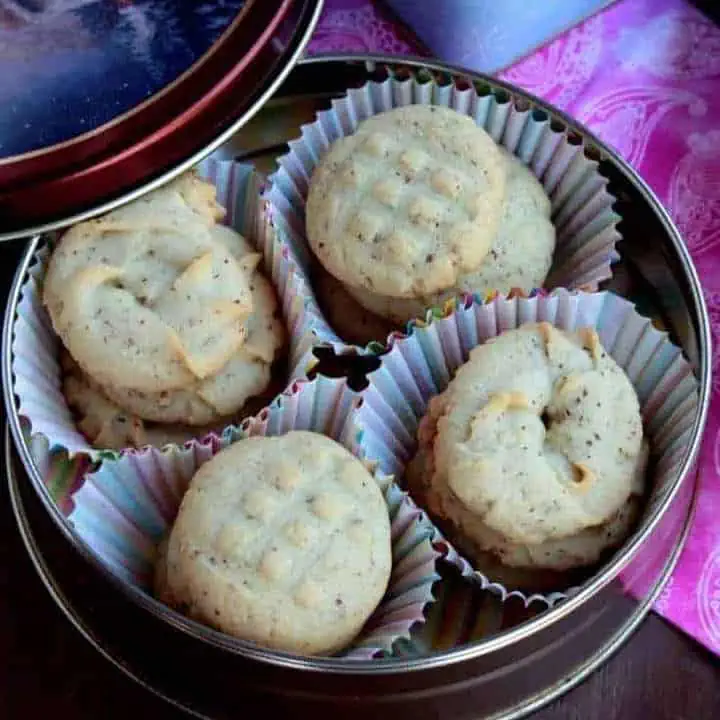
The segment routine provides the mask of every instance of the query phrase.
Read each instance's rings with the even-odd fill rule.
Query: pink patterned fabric
[[[325,8],[319,24],[310,43],[309,50],[310,54],[340,52],[374,52],[401,55],[425,54],[412,36],[391,20],[381,7],[367,0],[325,0]]]
[[[670,211],[688,244],[701,278],[712,321],[714,386],[711,409],[701,457],[701,493],[694,525],[677,570],[657,604],[656,610],[720,655],[720,119],[720,28],[683,0],[623,0],[571,30],[502,73],[502,77],[542,97],[579,119],[618,151],[641,173]],[[310,51],[350,50],[417,54],[419,49],[374,4],[360,0],[329,0]]]

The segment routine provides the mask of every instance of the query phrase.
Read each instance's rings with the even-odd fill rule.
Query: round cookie
[[[362,122],[355,134],[334,142],[313,173],[306,205],[306,225],[309,244],[326,269],[345,284],[389,297],[417,297],[454,286],[461,275],[476,270],[487,254],[499,224],[505,188],[506,165],[496,144],[471,118],[444,107],[414,105],[378,114]]]
[[[107,397],[100,386],[87,376],[64,350],[62,354],[63,378],[63,393],[76,418],[77,426],[95,448],[120,450],[130,447],[139,448],[149,446],[161,448],[169,444],[179,445],[193,438],[200,438],[213,431],[220,431],[227,425],[233,422],[233,418],[226,418],[216,424],[204,427],[193,427],[176,424],[158,424],[145,421],[141,418],[122,409]]]
[[[84,420],[84,431],[97,445],[107,441],[110,448],[122,437],[134,438],[133,443],[154,444],[164,438],[165,430],[150,431],[139,420],[194,426],[217,426],[243,407],[249,399],[263,394],[270,384],[272,367],[286,341],[274,290],[257,268],[260,257],[240,234],[215,222],[222,212],[214,201],[215,188],[190,174],[162,189],[99,220],[77,226],[64,236],[52,256],[45,284],[44,298],[57,332],[94,387],[103,397],[93,417],[88,411],[89,390],[75,379],[67,387]],[[108,285],[102,279],[93,292],[83,286],[83,277],[108,278],[108,271],[122,274]],[[119,408],[133,417],[109,418]]]
[[[275,649],[310,655],[332,653],[349,646],[380,602],[387,588],[391,569],[391,542],[388,510],[379,486],[363,464],[337,443],[324,436],[308,432],[295,431],[279,437],[254,437],[234,443],[200,468],[192,479],[167,543],[165,561],[158,564],[156,585],[161,600],[182,609],[191,617],[234,636]]]
[[[482,553],[489,553],[507,567],[560,571],[596,563],[604,550],[617,546],[625,538],[636,515],[637,499],[643,492],[647,454],[637,396],[625,373],[604,350],[592,329],[570,335],[541,322],[509,331],[474,349],[444,393],[434,398],[420,427],[418,459],[409,479],[434,514],[447,524],[449,537],[482,567]]]
[[[542,287],[549,272],[555,247],[556,233],[550,218],[551,208],[550,201],[541,184],[529,169],[503,148],[503,156],[508,168],[506,192],[499,229],[493,240],[490,251],[477,270],[460,276],[455,286],[438,293],[416,298],[396,298],[383,296],[364,289],[347,286],[348,291],[365,309],[396,324],[402,324],[413,318],[422,317],[428,308],[440,305],[452,297],[465,292],[476,293],[483,296],[493,291],[505,293],[517,288],[527,293],[536,288]]]
[[[208,204],[209,185],[190,175],[154,192],[142,200],[98,219],[75,225],[62,236],[51,257],[44,285],[44,300],[56,332],[82,369],[103,385],[152,392],[176,390],[199,379],[209,378],[227,363],[246,338],[245,321],[253,308],[248,277],[257,260],[249,255],[238,262],[213,229],[218,206]]]
[[[256,271],[251,275],[249,283],[252,298],[253,310],[245,322],[246,339],[222,368],[210,377],[187,384],[184,388],[154,393],[102,384],[102,391],[123,409],[147,420],[166,423],[180,423],[203,426],[217,423],[236,412],[251,398],[261,394],[270,386],[273,364],[285,343],[285,331],[279,316],[279,308],[274,290],[265,277]]]

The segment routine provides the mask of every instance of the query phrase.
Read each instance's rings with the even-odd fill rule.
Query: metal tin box
[[[263,143],[255,144],[252,126],[241,131],[218,150],[227,157],[242,155],[263,162],[297,133],[291,117],[306,118],[308,112],[326,105],[329,99],[391,67],[395,71],[420,68],[521,98],[590,143],[621,207],[621,260],[615,273],[641,285],[695,370],[700,386],[700,401],[681,469],[670,491],[645,520],[641,531],[580,592],[555,608],[488,637],[416,657],[400,657],[364,662],[294,657],[257,648],[229,648],[199,631],[190,637],[165,623],[162,608],[144,594],[112,577],[97,581],[124,593],[124,612],[137,613],[144,631],[153,634],[152,650],[139,662],[148,683],[186,707],[209,717],[234,717],[257,707],[271,717],[310,716],[354,718],[517,717],[539,707],[580,681],[625,642],[649,610],[676,562],[692,515],[696,480],[694,466],[709,403],[710,365],[710,328],[697,275],[677,229],[651,190],[623,160],[580,125],[542,101],[497,80],[436,63],[350,56],[317,58],[300,63],[252,124],[265,129]],[[17,456],[28,479],[67,540],[103,573],[107,571],[91,555],[52,502],[23,434],[11,388],[11,327],[20,288],[38,240],[30,243],[18,270],[6,311],[3,342],[3,380],[7,413]],[[271,126],[269,118],[281,115],[281,122]],[[193,668],[203,667],[202,679]],[[151,612],[137,611],[136,604]]]

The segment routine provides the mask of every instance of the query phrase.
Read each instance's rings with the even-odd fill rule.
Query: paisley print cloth
[[[684,236],[700,274],[711,317],[714,347],[714,383],[711,409],[700,460],[701,492],[691,535],[676,571],[655,607],[657,611],[720,655],[720,28],[684,0],[622,0],[502,72],[502,77],[548,100],[579,119],[630,161],[669,209]],[[326,10],[311,46],[311,52],[352,51],[423,54],[423,50],[374,3],[363,0],[326,0]]]

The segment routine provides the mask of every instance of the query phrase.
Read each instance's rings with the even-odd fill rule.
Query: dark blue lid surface
[[[244,0],[0,0],[0,159],[54,145],[90,131],[124,114],[177,78],[207,51],[232,22],[245,4]]]

